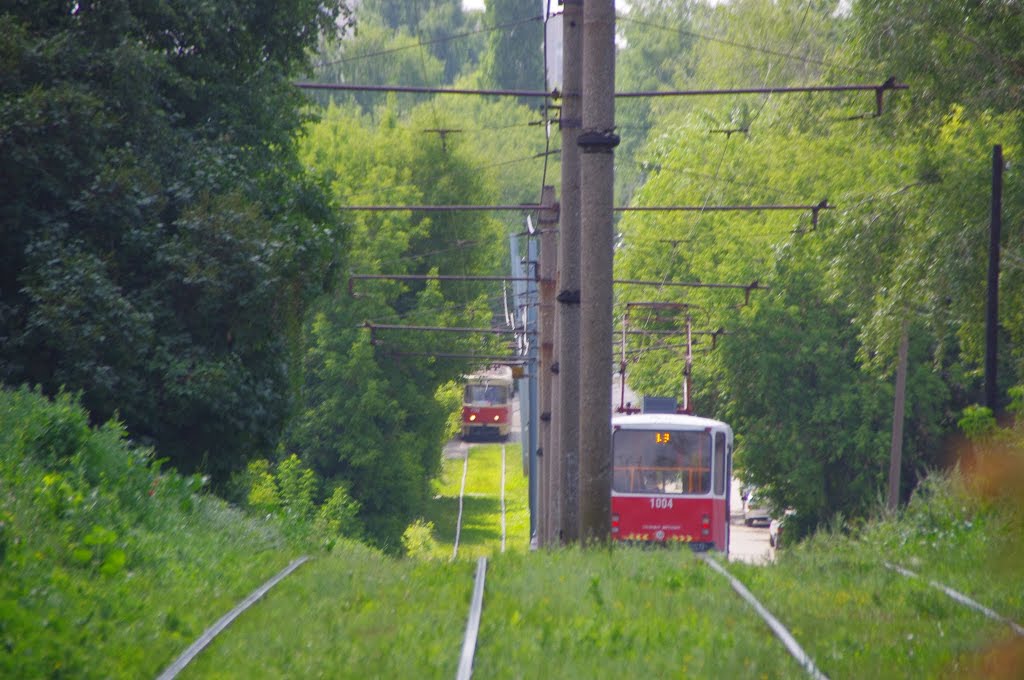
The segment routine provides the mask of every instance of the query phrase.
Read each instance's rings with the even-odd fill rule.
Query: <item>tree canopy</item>
[[[1014,75],[1023,29],[1019,12],[1004,4],[856,1],[848,12],[837,3],[741,1],[711,7],[701,3],[637,3],[624,20],[623,77],[649,88],[743,87],[881,82],[893,74],[911,90],[885,95],[883,115],[876,118],[871,94],[768,95],[660,100],[641,111],[647,130],[643,144],[631,147],[642,181],[633,200],[638,205],[832,204],[812,221],[810,212],[626,214],[620,222],[621,244],[615,259],[619,278],[757,284],[746,304],[741,292],[675,288],[623,289],[619,304],[654,299],[689,303],[696,328],[723,329],[714,349],[698,344],[694,368],[697,410],[729,420],[738,434],[738,466],[778,508],[794,507],[803,532],[835,516],[858,517],[868,513],[884,487],[888,464],[896,352],[903,327],[909,329],[910,353],[903,463],[904,495],[927,469],[947,463],[958,412],[981,399],[992,146],[1000,143],[1008,159],[1020,153],[1024,120],[1013,103],[1020,92]],[[1000,393],[1024,376],[1020,232],[1006,233],[1001,284]],[[640,360],[630,365],[633,386],[642,393],[676,393],[683,372],[681,351],[658,349],[650,338],[633,341]],[[1016,223],[1024,210],[1020,191],[1004,190],[1004,221]],[[676,61],[663,58],[665,41],[678,44]],[[635,324],[653,326],[667,321],[633,314]],[[1019,185],[1011,160],[1006,186]],[[670,9],[680,9],[678,21],[668,24]],[[681,330],[681,317],[667,324]]]
[[[61,389],[83,392],[83,402],[98,422],[119,414],[135,437],[158,445],[162,454],[184,469],[203,468],[221,478],[253,452],[273,447],[290,408],[299,325],[307,303],[323,291],[343,233],[316,184],[303,175],[293,156],[302,100],[289,81],[322,31],[334,31],[341,10],[310,0],[173,4],[146,0],[135,2],[6,3],[0,15],[0,170],[6,179],[0,189],[0,379],[9,384],[32,383],[53,394]]]

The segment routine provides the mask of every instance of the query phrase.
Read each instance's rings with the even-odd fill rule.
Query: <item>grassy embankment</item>
[[[188,480],[157,473],[144,457],[125,448],[117,430],[88,431],[68,403],[46,406],[34,395],[4,393],[0,418],[0,522],[0,677],[153,677],[207,626],[296,555],[273,526],[249,520],[213,499],[193,496]],[[1019,571],[1021,524],[1014,505],[964,495],[950,484],[934,484],[896,519],[876,522],[851,535],[826,534],[787,550],[773,567],[728,565],[782,621],[831,678],[1019,677],[1024,665],[1007,627],[953,602],[921,580],[907,580],[882,566],[885,559],[949,584],[1018,621],[1024,618],[1024,591]],[[492,552],[475,668],[477,677],[799,677],[802,671],[725,581],[686,551],[629,549],[496,554],[493,502],[467,506],[469,553]],[[449,561],[450,543],[432,560],[394,560],[367,548],[343,542],[298,570],[228,629],[185,673],[191,677],[451,677],[456,670],[472,585],[472,560]],[[480,468],[479,482],[467,480],[467,492],[496,498],[495,455],[487,448],[471,454],[470,471]],[[450,461],[438,488],[442,499],[461,482],[461,461]],[[510,452],[507,482],[522,481],[518,457]],[[984,663],[976,654],[999,642]]]

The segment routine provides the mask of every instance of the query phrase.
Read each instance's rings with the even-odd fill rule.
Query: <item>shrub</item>
[[[401,539],[403,548],[407,557],[422,558],[430,558],[435,552],[437,548],[433,535],[435,527],[433,523],[418,519],[406,527]]]

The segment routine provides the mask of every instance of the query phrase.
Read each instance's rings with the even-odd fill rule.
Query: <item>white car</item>
[[[796,512],[791,509],[787,509],[781,519],[772,518],[769,525],[769,543],[772,548],[779,549],[781,546],[781,540],[786,519]]]
[[[744,524],[752,527],[755,523],[760,524],[768,524],[772,521],[769,509],[761,504],[755,489],[744,494],[743,498],[744,502],[743,506],[744,510]]]

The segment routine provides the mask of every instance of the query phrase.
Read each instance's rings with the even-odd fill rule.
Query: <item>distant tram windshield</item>
[[[707,494],[711,488],[711,435],[703,431],[673,431],[618,429],[613,433],[614,468],[613,491],[621,493],[694,494]]]
[[[465,391],[465,403],[505,404],[508,400],[508,388],[504,386],[494,385],[471,384],[466,386]]]

